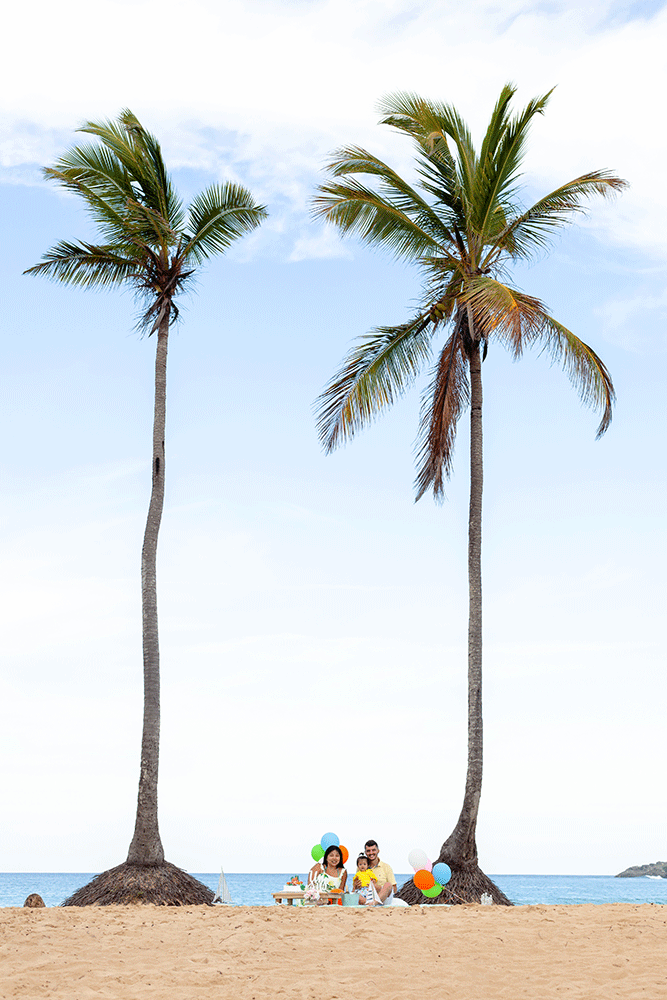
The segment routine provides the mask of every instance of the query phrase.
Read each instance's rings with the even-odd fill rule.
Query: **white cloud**
[[[289,259],[292,263],[307,259],[340,258],[352,259],[353,255],[348,246],[344,243],[335,230],[330,227],[325,228],[311,235],[303,235],[298,237]]]
[[[658,295],[647,292],[625,297],[611,298],[595,311],[605,322],[605,339],[620,346],[637,353],[650,352],[654,354],[667,350],[667,290]]]

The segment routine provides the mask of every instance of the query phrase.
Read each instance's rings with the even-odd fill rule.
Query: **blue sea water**
[[[492,879],[516,905],[536,904],[623,903],[650,903],[667,905],[667,879],[654,880],[645,877],[620,879],[611,876],[521,875],[491,875]],[[47,906],[56,906],[93,877],[95,873],[0,873],[0,907],[22,906],[28,894],[35,892],[40,894]],[[225,873],[234,905],[273,905],[272,891],[280,890],[294,872],[286,873]],[[215,891],[220,876],[215,873],[192,873]],[[403,874],[396,877],[399,887],[410,876]]]

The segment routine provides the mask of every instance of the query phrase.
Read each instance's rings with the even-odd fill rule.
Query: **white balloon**
[[[411,850],[408,856],[408,861],[415,871],[422,869],[431,870],[431,864],[425,852],[421,849],[416,848]]]

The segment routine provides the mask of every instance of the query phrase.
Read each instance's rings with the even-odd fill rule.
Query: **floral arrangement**
[[[305,888],[305,886],[298,875],[293,875],[286,884],[284,888],[290,888],[294,890],[299,890],[303,891]]]

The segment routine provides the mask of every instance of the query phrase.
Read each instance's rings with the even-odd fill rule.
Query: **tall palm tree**
[[[165,862],[158,826],[157,796],[160,712],[160,688],[156,576],[156,551],[164,499],[165,459],[166,369],[169,328],[178,315],[176,300],[200,265],[258,226],[267,213],[240,184],[211,185],[194,198],[186,211],[175,192],[158,142],[127,109],[114,121],[87,123],[78,130],[96,137],[100,141],[72,147],[55,165],[44,170],[46,177],[82,198],[98,230],[101,243],[60,242],[44,255],[42,262],[25,272],[84,287],[130,286],[143,305],[137,326],[149,336],[156,335],[155,389],[151,493],[141,560],[144,686],[144,714],[136,825],[125,865],[101,876],[70,899],[75,904],[96,901],[119,902],[123,893],[148,898],[151,891],[158,902],[165,895],[181,903],[202,901],[186,887],[182,892],[175,890],[179,870]],[[160,878],[158,869],[165,869],[165,879]]]
[[[416,147],[416,186],[409,183],[375,155],[355,146],[337,149],[328,167],[330,178],[315,198],[315,215],[372,245],[388,249],[397,257],[418,263],[425,277],[422,304],[408,322],[373,329],[354,346],[318,401],[320,435],[327,452],[346,441],[407,389],[430,358],[434,336],[445,334],[423,402],[418,449],[417,500],[429,489],[441,500],[444,480],[450,476],[458,417],[470,408],[469,605],[468,654],[468,763],[463,806],[454,830],[442,846],[438,859],[451,865],[454,877],[438,901],[479,900],[482,891],[490,892],[495,902],[510,903],[477,866],[476,828],[482,783],[482,600],[481,591],[482,439],[482,363],[492,342],[499,342],[517,359],[529,345],[545,350],[562,366],[584,402],[602,411],[598,437],[605,432],[611,419],[614,390],[609,373],[596,352],[548,314],[542,302],[507,283],[508,266],[546,248],[552,234],[594,195],[606,196],[625,187],[625,182],[607,171],[591,171],[561,186],[526,209],[521,205],[518,181],[529,127],[534,116],[543,113],[551,92],[530,102],[522,111],[512,114],[513,85],[506,85],[500,93],[479,151],[475,149],[467,125],[454,107],[407,93],[390,94],[381,103],[382,122],[411,137]],[[402,893],[410,903],[422,896],[410,881]]]

